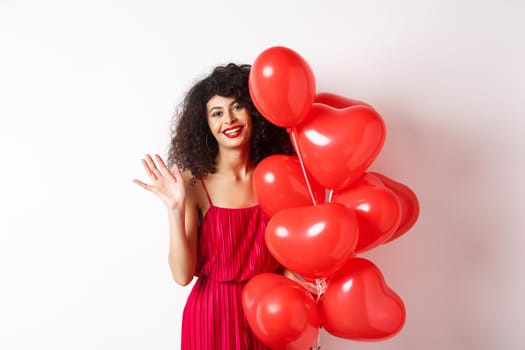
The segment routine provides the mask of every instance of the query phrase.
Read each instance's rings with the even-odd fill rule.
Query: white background
[[[410,186],[419,197],[422,212],[416,225],[403,237],[364,255],[379,266],[389,284],[406,302],[407,322],[401,333],[386,342],[353,342],[322,333],[322,349],[481,350],[525,348],[525,275],[524,172],[525,2],[519,0],[495,1],[442,0],[302,1],[267,0],[254,3],[247,1],[0,1],[0,349],[128,349],[175,349],[179,347],[181,311],[190,288],[179,287],[171,279],[167,263],[167,229],[165,211],[160,201],[131,182],[134,177],[145,179],[139,160],[147,152],[167,153],[170,119],[185,90],[218,63],[235,62],[252,63],[262,50],[279,44],[295,50],[309,62],[315,74],[318,92],[332,92],[367,102],[378,110],[387,124],[387,141],[371,168]]]

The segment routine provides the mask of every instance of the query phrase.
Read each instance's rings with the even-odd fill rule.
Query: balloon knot
[[[326,290],[327,286],[326,278],[319,278],[321,279],[316,279],[315,281],[317,289],[317,301],[319,301],[324,294]]]

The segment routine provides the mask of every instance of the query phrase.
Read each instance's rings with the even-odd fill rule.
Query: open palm
[[[145,170],[152,183],[148,184],[136,179],[132,181],[143,188],[157,195],[169,209],[180,209],[184,208],[184,202],[186,197],[184,180],[180,171],[176,165],[173,165],[171,173],[162,158],[157,153],[154,160],[151,155],[146,154],[146,159],[141,160]]]

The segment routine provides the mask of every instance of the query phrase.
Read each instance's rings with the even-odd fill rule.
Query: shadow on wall
[[[387,140],[384,148],[370,169],[381,173],[407,185],[417,194],[421,209],[418,221],[407,234],[392,242],[362,254],[381,268],[387,282],[403,299],[407,308],[407,322],[401,332],[389,340],[377,342],[358,342],[337,338],[323,332],[321,346],[327,349],[397,349],[412,350],[496,349],[500,343],[503,329],[496,320],[506,319],[497,299],[505,298],[500,287],[505,283],[504,262],[498,252],[506,241],[498,238],[501,218],[494,215],[493,206],[502,194],[498,180],[494,175],[494,159],[487,158],[486,150],[495,147],[478,133],[466,132],[444,120],[432,116],[418,117],[417,112],[389,106],[374,107],[382,114],[387,126]]]

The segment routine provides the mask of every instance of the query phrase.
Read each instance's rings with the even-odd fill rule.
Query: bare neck
[[[217,168],[217,174],[234,177],[237,180],[241,180],[245,179],[250,176],[254,168],[249,155],[249,150],[227,150],[221,149],[218,155],[216,160]]]

